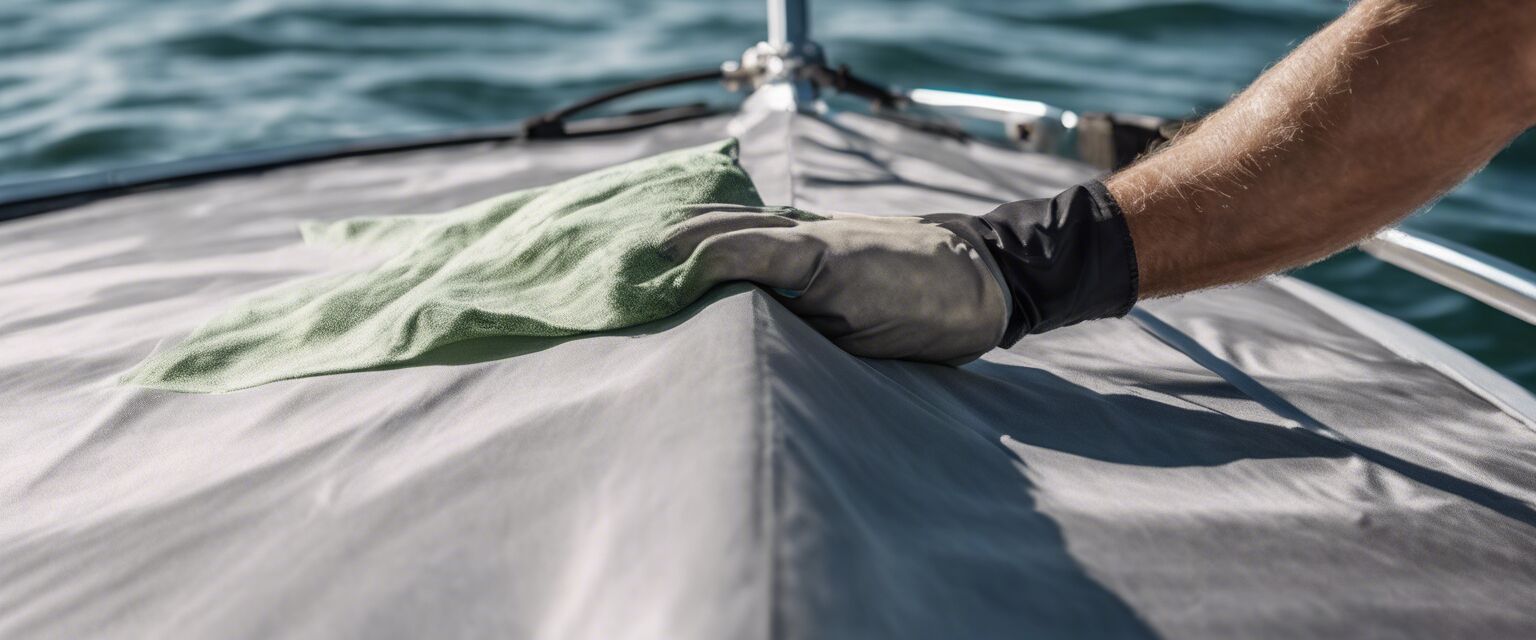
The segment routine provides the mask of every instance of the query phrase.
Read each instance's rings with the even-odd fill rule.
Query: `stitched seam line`
[[[751,344],[754,374],[756,378],[757,414],[754,418],[759,435],[758,478],[758,515],[760,531],[766,551],[766,578],[768,591],[766,639],[780,638],[781,628],[779,605],[781,588],[779,567],[780,551],[777,534],[779,513],[778,468],[779,435],[773,409],[773,397],[761,337],[767,329],[766,322],[769,313],[762,295],[754,291],[751,295],[753,316]]]
[[[1504,402],[1498,394],[1454,372],[1450,365],[1409,352],[1409,348],[1368,333],[1352,325],[1333,313],[1283,286],[1277,285],[1275,288],[1294,300],[1327,316],[1342,327],[1356,336],[1368,341],[1405,360],[1424,367],[1474,396],[1536,434],[1536,423],[1515,408]]]

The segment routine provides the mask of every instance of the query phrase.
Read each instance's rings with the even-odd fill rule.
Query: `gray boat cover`
[[[535,344],[483,344],[444,355],[432,366],[287,381],[225,395],[187,395],[116,386],[118,375],[242,296],[303,277],[361,267],[357,260],[303,245],[300,220],[435,211],[674,148],[739,135],[745,164],[769,203],[868,213],[984,212],[999,202],[1048,195],[1091,174],[1065,161],[931,135],[873,117],[748,111],[740,114],[591,139],[457,147],[332,161],[115,198],[0,226],[0,638],[470,637],[623,638],[1536,636],[1536,402],[1526,392],[1429,336],[1288,278],[1145,304],[1125,319],[1092,322],[1029,339],[961,368],[858,359],[842,353],[764,294],[736,284],[673,318],[632,330]]]

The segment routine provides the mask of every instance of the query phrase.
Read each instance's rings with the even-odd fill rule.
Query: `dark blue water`
[[[672,71],[717,65],[764,36],[764,11],[759,0],[634,1],[388,0],[6,0],[0,3],[0,184],[223,151],[338,138],[507,122],[618,83]],[[1238,0],[1195,2],[1156,0],[985,0],[906,2],[821,0],[814,5],[815,34],[834,58],[867,76],[898,85],[961,88],[1043,100],[1078,110],[1110,110],[1184,116],[1218,106],[1301,39],[1344,9],[1344,2],[1315,0]],[[1532,388],[1536,388],[1536,329],[1351,251],[1303,271],[1301,276],[1423,328]],[[1490,252],[1530,269],[1536,266],[1536,142],[1528,135],[1467,184],[1407,224]],[[1456,114],[1447,114],[1443,126],[1456,127]]]

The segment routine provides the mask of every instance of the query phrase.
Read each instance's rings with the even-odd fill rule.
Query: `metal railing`
[[[1536,273],[1498,258],[1464,246],[1420,232],[1401,229],[1389,229],[1362,243],[1359,248],[1372,256],[1473,298],[1528,323],[1536,324]]]
[[[919,88],[904,94],[908,102],[930,109],[1000,123],[1010,138],[1020,139],[1019,132],[1026,127],[1031,133],[1028,140],[1021,140],[1024,146],[1032,150],[1060,155],[1064,152],[1079,121],[1079,114],[1042,102],[955,91]]]
[[[760,100],[776,110],[812,112],[818,108],[818,86],[807,74],[810,69],[821,66],[824,60],[820,47],[810,39],[810,19],[806,0],[767,0],[768,38],[746,50],[739,62],[727,62],[722,67],[726,73],[750,79],[755,94],[761,96]]]

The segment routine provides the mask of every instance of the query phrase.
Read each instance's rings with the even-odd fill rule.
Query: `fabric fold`
[[[223,392],[290,378],[390,367],[447,344],[476,338],[513,336],[556,337],[623,328],[667,317],[700,297],[707,287],[690,261],[678,264],[658,249],[667,229],[707,204],[763,206],[752,180],[737,163],[738,144],[734,139],[667,153],[586,174],[553,185],[505,194],[441,214],[357,218],[328,223],[308,222],[301,227],[306,242],[320,246],[386,251],[394,254],[372,270],[316,279],[260,294],[214,317],[176,346],[156,354],[121,379],[124,384],[188,392]]]

